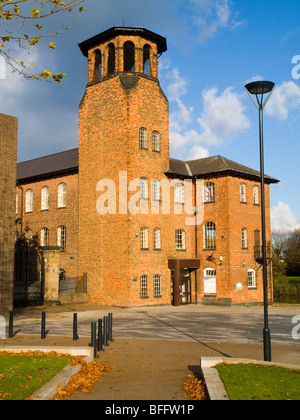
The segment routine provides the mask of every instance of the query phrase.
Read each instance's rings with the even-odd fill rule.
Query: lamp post
[[[264,170],[264,156],[263,133],[263,111],[274,89],[275,85],[273,82],[263,81],[258,81],[247,84],[245,88],[250,97],[259,111],[259,121],[260,143],[260,161],[261,183],[261,208],[262,230],[262,246],[263,268],[263,280],[264,302],[264,328],[263,332],[264,350],[264,361],[271,361],[271,336],[268,321],[268,287],[267,268],[266,245],[266,232],[265,209],[265,193]],[[264,94],[268,94],[268,95],[264,101]]]

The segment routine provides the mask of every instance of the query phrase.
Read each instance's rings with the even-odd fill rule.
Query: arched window
[[[61,251],[65,251],[66,249],[66,227],[64,226],[59,226],[57,230],[57,247],[58,245],[61,249]]]
[[[243,249],[247,249],[248,247],[247,229],[246,228],[242,228],[241,233],[241,239],[242,247]]]
[[[145,45],[143,49],[143,73],[150,76],[151,74],[151,70],[150,53],[150,47],[149,45]]]
[[[30,189],[26,191],[25,200],[25,212],[32,212],[33,210],[33,191]]]
[[[174,189],[174,200],[176,204],[184,204],[184,185],[179,182],[180,183],[176,183]]]
[[[247,282],[248,288],[254,288],[256,287],[255,270],[251,269],[250,268],[247,272]]]
[[[209,182],[204,184],[204,203],[208,203],[216,201],[215,200],[215,185],[213,182]]]
[[[41,230],[41,241],[40,239],[41,246],[48,246],[49,244],[49,229],[45,227],[44,226]]]
[[[95,52],[95,54],[94,75],[93,80],[96,81],[100,79],[102,75],[102,61],[101,52],[98,48]]]
[[[246,203],[246,187],[245,183],[241,183],[240,186],[240,202],[242,203]]]
[[[253,201],[254,205],[258,205],[259,203],[259,191],[258,186],[254,186],[253,189]]]
[[[153,281],[154,279],[153,287],[154,293],[154,297],[160,297],[161,295],[161,276],[157,274],[156,276],[155,274]]]
[[[135,72],[135,48],[133,43],[129,41],[124,43],[124,71],[127,72]]]
[[[204,225],[204,248],[209,250],[211,249],[215,249],[216,247],[216,231],[215,224],[211,222],[209,222]]]
[[[148,183],[147,178],[146,178],[142,177],[144,178],[140,178],[140,198],[143,199],[148,199]]]
[[[58,208],[62,208],[66,207],[66,184],[64,183],[60,183],[58,187]]]
[[[152,136],[152,150],[156,152],[159,152],[160,150],[160,136],[158,131],[153,131]]]
[[[141,249],[148,249],[148,228],[144,228],[146,227],[140,229],[140,243]]]
[[[148,298],[149,294],[148,293],[148,276],[146,275],[142,275],[140,279],[140,297],[143,298]]]
[[[49,187],[46,186],[42,188],[41,193],[41,210],[48,210],[49,208]]]
[[[147,149],[147,129],[143,127],[142,126],[139,130],[139,144],[140,148],[145,149]]]
[[[115,46],[112,42],[108,47],[108,75],[114,74],[115,72]]]
[[[181,230],[176,230],[175,235],[176,246],[176,250],[185,250],[185,231],[180,229]]]
[[[153,232],[153,249],[158,250],[162,249],[161,248],[161,230],[159,228],[155,228]]]

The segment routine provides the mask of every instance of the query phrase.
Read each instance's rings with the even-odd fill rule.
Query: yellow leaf
[[[56,49],[56,45],[52,42],[50,42],[49,45],[50,48],[55,49]]]

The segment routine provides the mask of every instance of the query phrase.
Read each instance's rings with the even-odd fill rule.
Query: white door
[[[217,293],[216,274],[216,270],[211,268],[206,268],[208,269],[204,270],[204,294],[207,295],[216,295]]]

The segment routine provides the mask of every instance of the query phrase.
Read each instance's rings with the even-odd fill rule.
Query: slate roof
[[[260,172],[218,155],[211,157],[185,162],[180,160],[170,159],[169,169],[164,173],[170,177],[184,177],[189,178],[197,176],[207,178],[210,176],[227,175],[235,176],[247,178],[255,180],[260,180]],[[17,178],[19,182],[33,180],[62,174],[70,172],[78,172],[78,148],[74,149],[31,160],[19,163],[17,166]],[[277,183],[281,181],[266,175],[265,174],[265,181],[268,183]]]
[[[167,49],[167,43],[166,38],[159,35],[153,32],[142,27],[119,27],[115,26],[89,39],[78,44],[81,51],[84,56],[88,57],[88,50],[93,47],[109,40],[119,35],[137,35],[143,37],[156,43],[158,48],[158,54],[164,53]]]
[[[17,179],[19,182],[33,180],[39,178],[44,178],[50,176],[57,175],[69,172],[78,171],[78,148],[70,150],[50,155],[27,161],[23,162],[17,164]]]
[[[224,175],[228,174],[234,176],[246,177],[252,179],[260,179],[260,172],[218,155],[216,156],[185,162],[178,160],[170,159],[170,168],[165,173],[166,175],[173,176],[173,175],[190,177],[199,176],[206,177],[214,175]],[[265,182],[272,183],[278,183],[280,181],[265,174]]]

